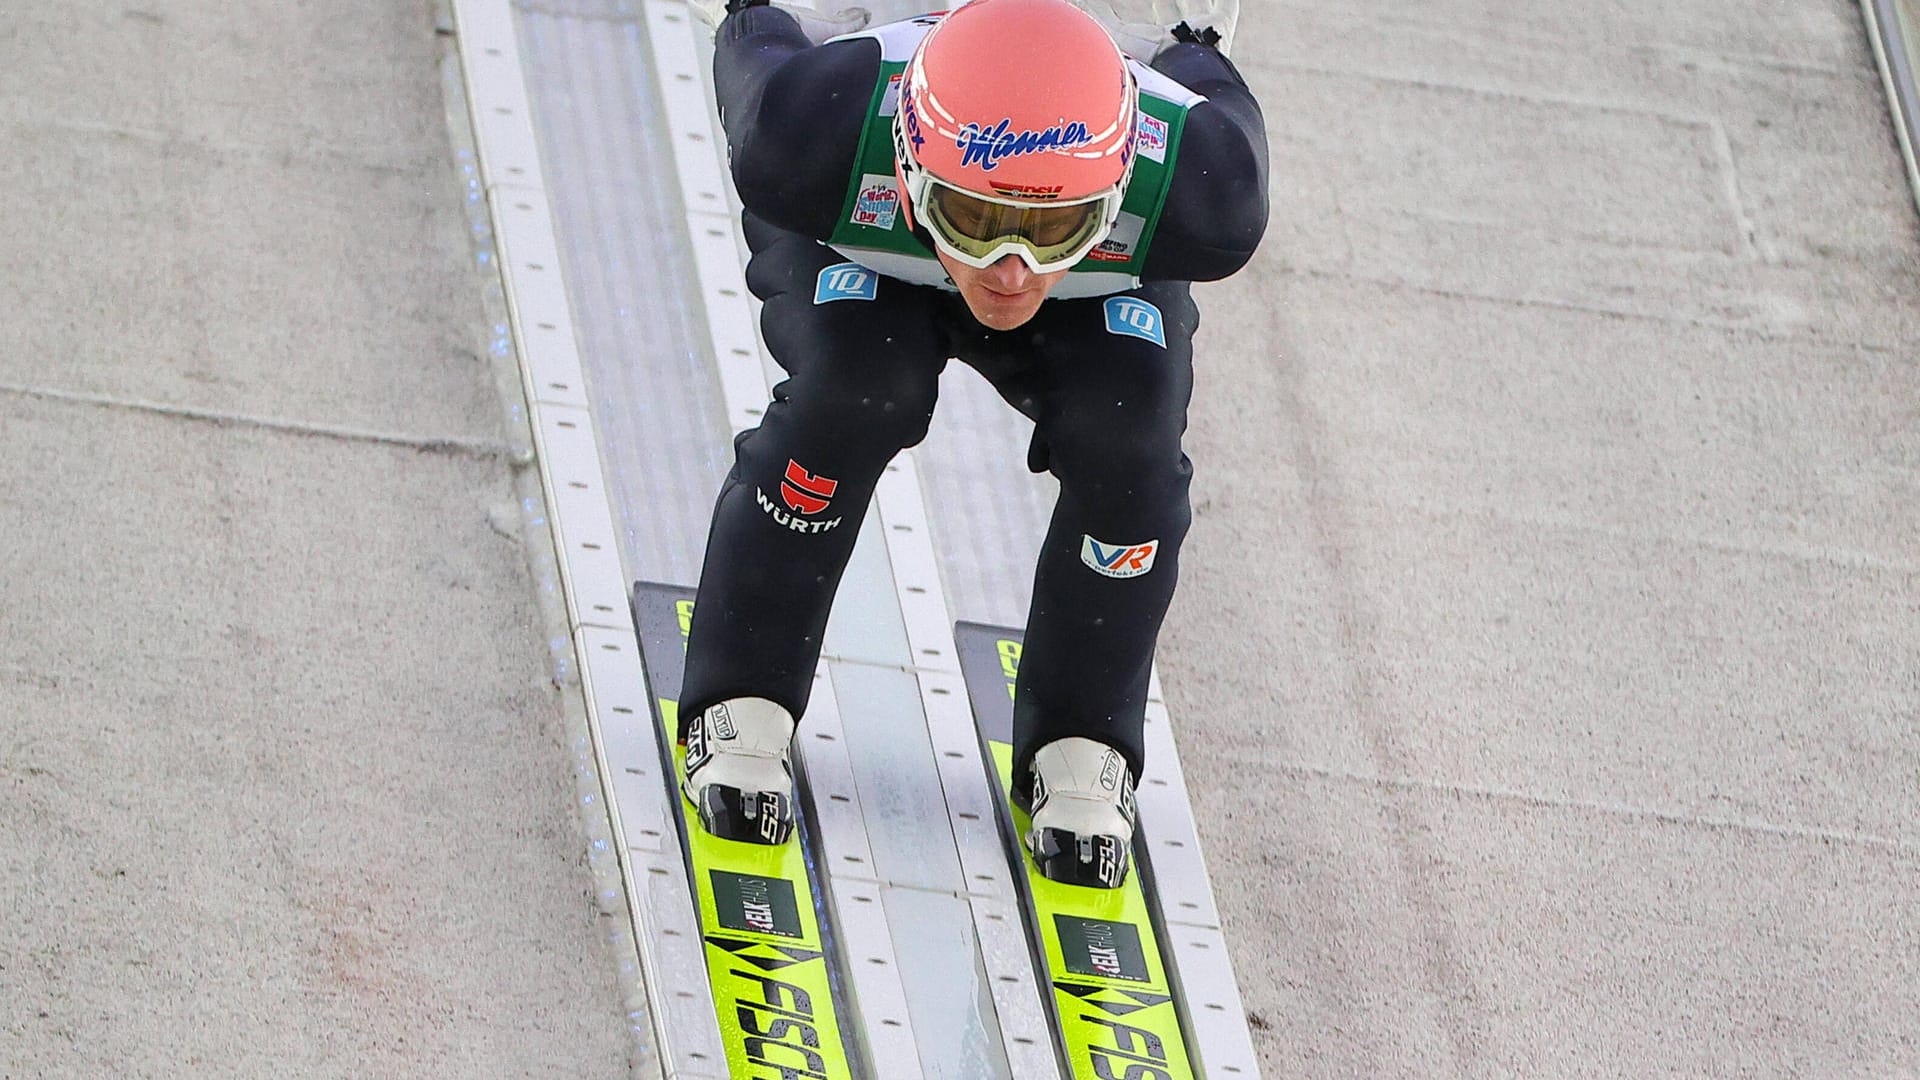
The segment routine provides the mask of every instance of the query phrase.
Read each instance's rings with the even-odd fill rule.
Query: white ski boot
[[[784,844],[793,831],[795,821],[790,746],[796,722],[779,704],[760,698],[737,698],[714,705],[689,719],[686,732],[686,774],[681,790],[694,806],[706,831],[719,838],[770,845]]]
[[[1034,755],[1031,797],[1031,826],[1024,840],[1044,876],[1057,882],[1109,889],[1121,887],[1128,870],[1136,815],[1132,774],[1121,753],[1091,739],[1074,737],[1053,741]]]

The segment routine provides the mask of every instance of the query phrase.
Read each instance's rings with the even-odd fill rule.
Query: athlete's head
[[[1027,321],[1063,273],[1105,239],[1116,221],[1133,165],[1137,87],[1121,52],[1098,22],[1065,0],[972,0],[951,13],[929,32],[905,69],[894,130],[897,160],[910,222],[923,225],[977,319],[1003,330]]]

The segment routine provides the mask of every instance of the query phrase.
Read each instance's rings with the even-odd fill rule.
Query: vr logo
[[[822,270],[817,279],[814,303],[818,305],[840,300],[859,300],[872,301],[876,299],[878,274],[856,263],[848,262],[827,267]]]
[[[1134,297],[1116,296],[1108,299],[1104,305],[1108,332],[1116,335],[1136,337],[1166,348],[1162,314],[1152,303]]]
[[[1117,579],[1124,579],[1142,576],[1152,570],[1158,547],[1158,540],[1150,540],[1140,544],[1124,545],[1107,545],[1087,535],[1083,537],[1081,556],[1083,563],[1098,574]]]

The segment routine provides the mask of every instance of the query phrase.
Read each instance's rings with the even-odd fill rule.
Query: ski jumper
[[[790,14],[762,5],[729,15],[716,36],[716,90],[749,247],[748,286],[764,304],[760,323],[766,345],[785,373],[759,426],[736,439],[736,460],[717,499],[690,633],[681,716],[733,697],[766,697],[802,717],[834,596],[877,480],[894,454],[925,439],[947,358],[968,363],[1035,426],[1027,464],[1057,477],[1061,488],[1036,573],[1015,703],[1016,777],[1041,745],[1073,735],[1116,747],[1142,776],[1144,709],[1156,637],[1175,588],[1180,545],[1188,529],[1190,464],[1180,447],[1192,385],[1191,340],[1199,319],[1187,283],[1224,278],[1246,264],[1266,227],[1267,152],[1261,112],[1232,64],[1210,47],[1177,43],[1134,71],[1141,87],[1139,157],[1114,233],[1059,282],[1029,323],[994,332],[974,319],[919,229],[909,229],[894,176],[891,128],[898,105],[898,73],[936,17],[924,17],[812,46]]]

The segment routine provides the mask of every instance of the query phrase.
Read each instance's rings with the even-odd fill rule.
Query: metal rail
[[[1920,88],[1916,88],[1916,73],[1920,73],[1920,0],[1860,0],[1870,38],[1888,96],[1893,121],[1917,207],[1920,207],[1920,131]]]

